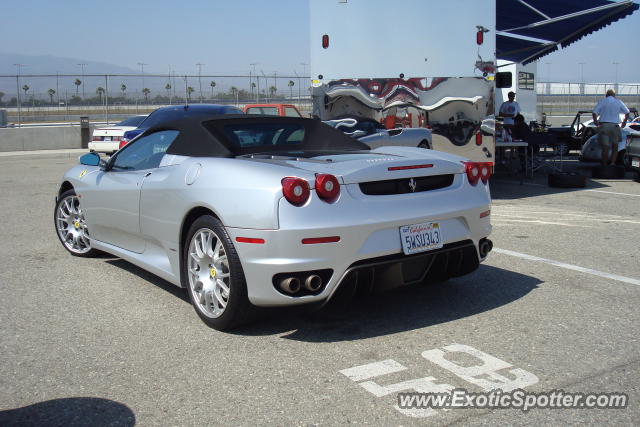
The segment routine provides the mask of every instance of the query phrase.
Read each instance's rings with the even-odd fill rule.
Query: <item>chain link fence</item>
[[[234,105],[240,107],[250,103],[293,103],[305,116],[311,111],[310,80],[308,76],[290,76],[274,74],[224,75],[132,74],[109,75],[97,74],[86,75],[64,74],[45,75],[0,75],[0,109],[6,110],[8,123],[17,125],[34,123],[77,122],[80,116],[88,116],[92,122],[115,123],[129,116],[148,113],[161,106],[191,103],[210,103]],[[615,89],[619,97],[630,108],[640,108],[640,84],[590,83],[546,83],[537,83],[537,106],[539,115],[544,112],[549,116],[573,116],[578,110],[591,110],[609,88]]]
[[[131,115],[146,114],[161,106],[195,103],[209,103],[233,105],[241,107],[249,103],[281,103],[294,104],[304,115],[311,111],[309,77],[278,75],[168,75],[147,74],[143,75],[86,75],[55,74],[51,75],[0,75],[0,109],[6,110],[8,122],[17,125],[39,122],[45,123],[78,121],[80,116],[88,116],[92,122],[115,123]]]
[[[634,108],[638,109],[640,106],[640,84],[606,83],[585,84],[581,83],[537,83],[537,108],[539,115],[544,112],[549,116],[574,116],[578,110],[592,110],[600,99],[604,97],[607,90],[612,89],[616,90],[617,97],[623,101],[630,108]]]

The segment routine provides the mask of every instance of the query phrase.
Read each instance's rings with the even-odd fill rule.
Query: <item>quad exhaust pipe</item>
[[[479,243],[479,253],[481,257],[481,258],[485,258],[493,248],[493,244],[491,240],[484,238],[486,239],[481,239]]]
[[[315,292],[319,290],[322,286],[322,279],[317,275],[313,274],[308,276],[305,280],[304,285],[305,289],[311,292]]]
[[[301,287],[300,280],[296,277],[289,277],[282,280],[279,285],[281,290],[288,294],[292,295],[300,291]]]
[[[302,290],[303,288],[308,291],[314,293],[318,291],[322,288],[323,284],[322,278],[318,275],[314,274],[310,274],[305,278],[303,283],[298,277],[293,276],[284,278],[279,282],[279,286],[280,290],[287,294],[292,295],[296,294]]]

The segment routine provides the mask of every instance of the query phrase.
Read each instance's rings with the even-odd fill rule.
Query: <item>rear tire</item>
[[[548,184],[550,187],[561,188],[584,188],[586,184],[586,180],[585,176],[575,173],[564,172],[562,173],[552,173],[548,175]]]
[[[205,324],[212,328],[222,331],[236,327],[250,320],[253,307],[248,300],[246,282],[242,266],[234,246],[223,225],[218,219],[210,215],[204,215],[195,220],[189,230],[184,244],[181,268],[183,282],[195,311]]]

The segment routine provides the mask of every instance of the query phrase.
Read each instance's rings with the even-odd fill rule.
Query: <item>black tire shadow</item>
[[[122,269],[140,277],[146,281],[151,283],[161,289],[177,297],[187,303],[191,304],[188,296],[184,288],[181,288],[163,279],[158,276],[127,261],[119,258],[106,260],[106,263]]]
[[[289,333],[282,338],[307,342],[334,342],[363,339],[413,330],[444,323],[471,316],[504,306],[523,297],[538,286],[542,281],[534,277],[490,266],[482,265],[479,269],[469,275],[431,286],[407,286],[389,292],[354,300],[336,310],[331,303],[313,314],[301,307],[287,309],[283,308],[263,310],[260,321],[230,332],[234,334],[256,336]],[[335,305],[341,305],[339,300]]]
[[[0,411],[0,426],[13,426],[134,426],[136,421],[135,413],[128,406],[112,400],[88,397],[75,397],[50,400],[15,409]]]

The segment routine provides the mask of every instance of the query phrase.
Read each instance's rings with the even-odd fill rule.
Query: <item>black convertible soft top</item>
[[[317,120],[303,118],[251,115],[225,115],[214,117],[190,117],[164,123],[146,130],[140,137],[162,130],[178,130],[179,134],[167,150],[167,154],[201,157],[233,157],[247,154],[285,152],[289,150],[297,152],[314,151],[312,152],[329,151],[336,152],[369,150],[368,146]]]

